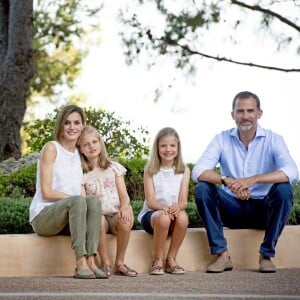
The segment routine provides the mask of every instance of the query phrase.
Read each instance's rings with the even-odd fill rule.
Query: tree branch
[[[279,71],[284,72],[300,72],[300,69],[289,69],[271,66],[257,64],[249,62],[242,62],[230,59],[230,58],[223,57],[210,55],[208,54],[197,51],[191,50],[188,46],[180,45],[176,45],[182,48],[184,50],[188,52],[192,55],[199,55],[209,59],[217,60],[218,61],[222,61],[235,64],[240,65],[251,67],[254,67],[264,69]]]
[[[271,10],[260,7],[262,6],[256,5],[249,5],[243,2],[235,0],[231,0],[230,2],[235,5],[236,5],[252,10],[261,12],[272,16],[276,18],[285,24],[291,27],[297,31],[298,32],[300,32],[300,26],[297,26],[297,25],[281,15]]]

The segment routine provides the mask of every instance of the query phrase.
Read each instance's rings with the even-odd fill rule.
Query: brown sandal
[[[180,265],[179,267],[176,262],[176,261],[175,257],[170,257],[166,259],[166,272],[172,274],[184,274],[185,272],[184,267],[183,269]],[[169,265],[170,260],[171,261],[174,261],[176,264],[176,265],[172,266]]]
[[[111,275],[111,266],[107,264],[103,264],[105,265],[101,265],[100,269],[104,272],[108,279]]]
[[[155,262],[161,262],[163,265],[163,259],[161,258],[155,258],[153,261],[150,273],[152,275],[164,275],[165,273],[163,267],[164,266],[160,266],[158,265],[154,266]]]
[[[121,264],[123,265],[116,265],[115,268],[115,273],[116,275],[132,277],[136,277],[138,274],[137,272],[129,267],[125,264]]]

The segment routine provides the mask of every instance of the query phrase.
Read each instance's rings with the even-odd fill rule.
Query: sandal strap
[[[177,271],[185,271],[184,268],[178,265],[171,267],[170,268],[172,272]]]
[[[176,258],[174,257],[168,257],[166,260],[167,262],[172,261],[176,261]]]
[[[153,266],[151,269],[151,271],[162,270],[163,270],[163,267],[161,266]]]
[[[115,265],[115,268],[117,272],[125,274],[129,274],[130,272],[135,274],[136,275],[138,274],[137,271],[136,271],[133,269],[129,267],[125,264],[121,264],[119,265]],[[126,270],[122,272],[120,269],[122,267],[126,268],[124,269]]]

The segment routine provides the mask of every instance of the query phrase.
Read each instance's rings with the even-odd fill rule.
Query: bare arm
[[[189,187],[190,177],[190,171],[188,167],[185,167],[185,169],[181,183],[178,201],[178,204],[174,204],[169,207],[168,209],[168,213],[171,219],[173,219],[177,217],[180,211],[184,210],[186,208],[187,204]]]
[[[132,209],[130,205],[130,199],[128,195],[125,183],[124,176],[117,176],[115,177],[117,190],[119,197],[120,201],[120,205],[119,218],[121,218],[123,223],[132,222],[133,220],[133,214]]]
[[[180,210],[184,210],[186,208],[187,204],[189,188],[190,176],[190,171],[188,167],[186,165],[185,170],[183,176],[183,178],[181,184],[179,196],[178,203]]]
[[[124,176],[116,176],[115,181],[116,179],[116,183],[117,191],[119,196],[120,202],[120,207],[123,208],[128,208],[129,204],[130,204],[130,200],[128,195],[125,183]]]
[[[212,170],[206,170],[198,177],[198,181],[203,181],[215,184],[221,184],[221,176],[216,172]]]

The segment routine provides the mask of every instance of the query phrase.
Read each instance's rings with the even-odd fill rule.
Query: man
[[[261,128],[257,122],[261,117],[263,113],[260,106],[260,101],[256,94],[245,91],[237,94],[233,100],[231,116],[238,127],[220,133],[210,142],[205,151],[192,170],[192,179],[196,182],[195,195],[198,212],[202,218],[207,232],[211,253],[216,256],[216,260],[208,267],[207,272],[218,273],[232,269],[233,265],[227,248],[227,244],[223,231],[223,225],[232,228],[244,228],[265,229],[265,235],[260,247],[259,268],[260,272],[269,273],[277,271],[271,259],[275,254],[275,246],[287,220],[293,205],[293,192],[291,184],[297,181],[299,176],[297,166],[292,158],[282,137],[271,131]],[[216,172],[215,168],[219,163],[221,175]],[[222,188],[218,185],[222,183]]]

